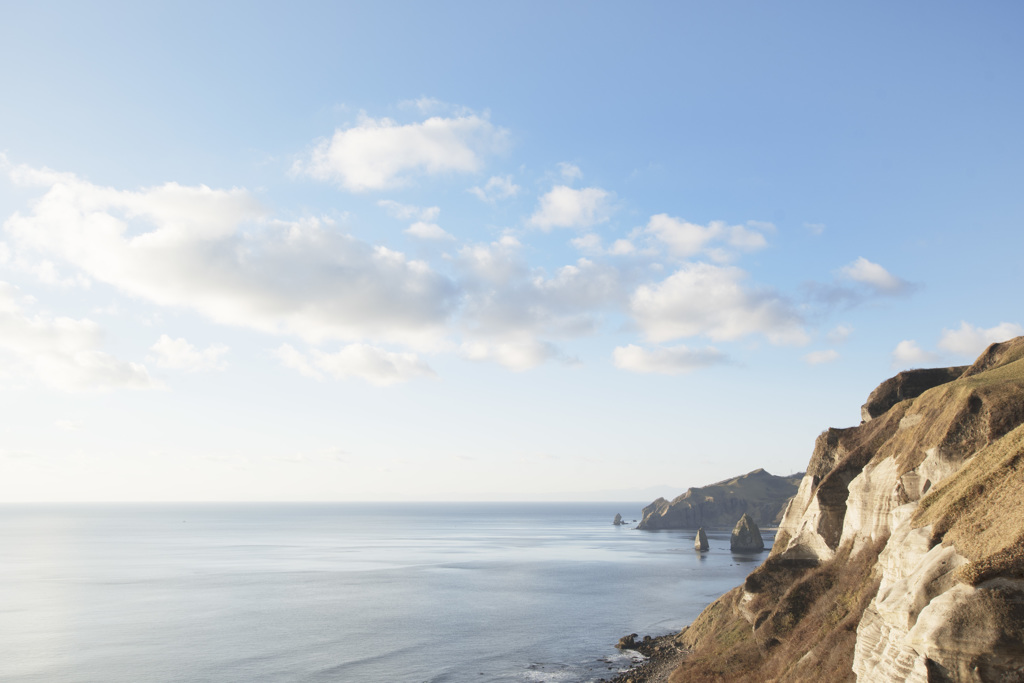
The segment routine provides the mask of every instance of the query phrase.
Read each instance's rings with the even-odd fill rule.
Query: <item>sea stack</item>
[[[614,518],[613,524],[616,525],[622,525],[623,521],[620,513],[617,513]]]
[[[730,543],[731,550],[734,552],[759,552],[764,550],[764,544],[758,526],[748,514],[744,513],[735,527],[732,532]]]
[[[703,552],[709,550],[709,543],[705,532],[703,528],[699,528],[694,543],[695,550]]]

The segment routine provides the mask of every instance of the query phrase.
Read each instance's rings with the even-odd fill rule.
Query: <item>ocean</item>
[[[444,504],[347,503],[343,504],[152,504],[0,505],[0,680],[9,683],[250,683],[254,681],[338,682],[583,682],[608,677],[629,665],[629,656],[612,647],[626,633],[660,635],[680,629],[720,594],[737,585],[768,555],[733,555],[728,549],[728,532],[709,533],[710,553],[694,552],[692,531],[643,532],[610,523],[618,512],[628,521],[640,518],[641,503],[484,503]]]

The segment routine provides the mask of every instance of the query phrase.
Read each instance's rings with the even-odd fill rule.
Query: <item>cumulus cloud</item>
[[[416,377],[434,377],[434,371],[413,352],[392,352],[362,343],[346,345],[333,354],[313,349],[308,355],[285,343],[274,352],[284,365],[312,378],[321,379],[325,375],[340,380],[357,378],[377,386],[388,386],[407,381]]]
[[[649,349],[630,344],[626,346],[614,348],[613,357],[615,366],[621,369],[642,373],[650,373],[674,375],[688,373],[697,369],[729,362],[725,354],[712,347],[701,349],[691,349],[682,345]]]
[[[480,200],[491,203],[516,196],[519,192],[521,188],[517,185],[513,183],[511,174],[503,177],[495,176],[491,177],[483,187],[471,187],[468,191],[477,196]]]
[[[6,374],[34,379],[54,388],[71,391],[124,389],[151,389],[159,386],[149,375],[145,367],[137,363],[122,361],[100,350],[102,339],[102,330],[92,321],[50,316],[40,313],[32,315],[26,314],[19,303],[17,289],[8,283],[0,282],[0,365]]]
[[[630,308],[637,322],[651,341],[660,342],[679,338],[703,335],[715,340],[733,340],[754,334],[761,334],[774,344],[803,344],[808,340],[800,317],[788,302],[772,291],[753,289],[743,286],[748,274],[739,268],[719,266],[703,263],[693,263],[685,265],[660,283],[638,287],[631,298]]]
[[[892,363],[893,367],[907,367],[918,366],[936,361],[938,357],[934,353],[923,350],[914,340],[903,340],[897,344],[892,353]]]
[[[434,175],[457,172],[466,173],[480,171],[485,156],[504,147],[509,133],[485,118],[469,113],[449,118],[434,116],[422,122],[402,125],[388,118],[375,119],[363,116],[356,125],[346,129],[337,129],[331,138],[317,143],[308,158],[295,163],[294,172],[319,180],[332,181],[353,193],[406,185],[414,174]]]
[[[960,327],[954,330],[944,329],[937,345],[943,350],[973,359],[979,355],[990,344],[1004,341],[1024,334],[1024,329],[1019,324],[1004,322],[987,329],[977,327],[962,321]]]
[[[560,227],[575,228],[589,227],[608,220],[611,212],[610,193],[600,188],[592,187],[577,190],[560,184],[540,198],[540,205],[529,220],[529,224],[545,231]]]
[[[173,339],[164,333],[150,349],[154,353],[156,365],[163,368],[193,372],[217,370],[223,370],[226,366],[223,356],[229,351],[227,346],[220,344],[212,345],[203,350],[198,349],[183,338]]]
[[[806,221],[803,225],[806,230],[810,233],[815,236],[823,234],[826,228],[826,225],[822,223],[806,223]]]
[[[315,343],[325,339],[357,340],[374,339],[406,343],[426,343],[441,334],[458,301],[458,286],[420,261],[407,259],[402,253],[368,244],[336,230],[330,221],[315,218],[289,222],[272,220],[248,193],[240,189],[216,190],[203,186],[187,187],[172,183],[132,192],[96,186],[72,175],[44,175],[53,183],[27,214],[15,213],[3,226],[20,248],[36,251],[76,267],[95,280],[112,285],[129,294],[161,305],[193,309],[219,323],[248,327],[271,333],[295,334]]]
[[[888,294],[901,294],[911,290],[911,284],[891,274],[882,266],[861,257],[840,269],[840,274],[846,278],[866,285],[879,293]]]
[[[744,252],[756,251],[767,246],[764,232],[774,232],[775,226],[770,223],[758,221],[750,221],[745,225],[729,225],[722,221],[712,221],[706,225],[695,224],[666,214],[658,214],[650,217],[645,231],[667,246],[670,254],[679,259],[687,259],[707,250],[714,243],[724,244]],[[727,254],[718,252],[718,260],[724,260],[728,258]]]
[[[839,353],[831,348],[827,350],[821,350],[808,353],[804,357],[805,362],[811,365],[818,365],[833,362],[839,358]]]

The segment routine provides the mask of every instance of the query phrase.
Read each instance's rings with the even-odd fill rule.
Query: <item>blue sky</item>
[[[761,467],[780,474],[801,470],[821,429],[857,423],[860,403],[877,383],[901,368],[969,363],[988,343],[1024,333],[1018,298],[1024,217],[1024,100],[1020,3],[660,3],[371,3],[356,4],[167,3],[3,3],[0,37],[0,275],[0,500],[340,500],[651,499]]]

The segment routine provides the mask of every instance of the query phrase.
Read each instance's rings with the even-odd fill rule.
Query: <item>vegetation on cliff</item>
[[[743,584],[717,600],[673,640],[691,652],[671,677],[671,682],[740,681],[857,680],[857,670],[865,680],[993,680],[1024,667],[1024,572],[1024,337],[991,346],[970,368],[951,368],[889,380],[872,393],[875,402],[868,421],[856,428],[828,430],[819,437],[806,475],[781,524],[771,555]]]

